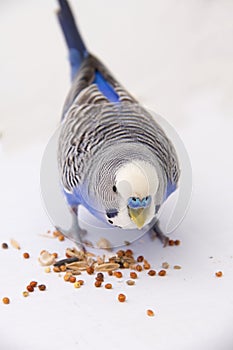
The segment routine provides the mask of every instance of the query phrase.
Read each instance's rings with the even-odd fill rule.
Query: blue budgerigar
[[[124,89],[100,60],[91,54],[84,44],[76,25],[67,0],[59,0],[58,18],[63,31],[68,48],[71,67],[72,85],[64,105],[58,151],[58,162],[61,181],[65,196],[73,214],[75,224],[73,226],[76,232],[77,240],[81,242],[81,235],[82,231],[78,223],[78,207],[83,204],[94,216],[110,225],[126,229],[140,229],[148,225],[166,244],[166,237],[159,229],[156,215],[161,205],[177,187],[180,171],[176,152],[172,144],[162,129],[147,110],[140,105],[131,94]]]

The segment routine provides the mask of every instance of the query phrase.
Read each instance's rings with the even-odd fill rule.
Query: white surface
[[[93,278],[83,275],[86,285],[77,290],[54,274],[47,275],[38,264],[37,257],[42,248],[58,252],[62,258],[66,246],[73,246],[69,241],[61,242],[40,236],[51,226],[41,204],[39,188],[39,176],[40,162],[45,144],[58,122],[62,104],[69,85],[68,65],[65,60],[66,52],[53,12],[56,2],[42,1],[12,1],[1,1],[0,22],[1,59],[0,64],[0,128],[3,133],[2,139],[0,184],[1,242],[8,241],[12,236],[19,241],[22,247],[21,251],[0,249],[1,269],[0,297],[10,296],[11,305],[0,304],[0,350],[39,349],[91,349],[97,345],[103,349],[117,349],[124,347],[165,350],[176,349],[229,350],[233,348],[232,322],[233,318],[233,257],[232,210],[233,200],[232,189],[232,136],[233,126],[232,85],[233,61],[232,2],[226,1],[155,1],[142,2],[136,1],[72,1],[73,7],[78,16],[82,31],[91,50],[104,60],[122,83],[144,103],[167,118],[176,128],[187,146],[192,162],[194,177],[194,188],[191,206],[185,219],[173,236],[182,240],[182,246],[163,249],[158,241],[152,243],[146,238],[133,246],[134,251],[146,256],[157,271],[163,261],[182,265],[182,270],[177,271],[170,269],[166,278],[148,277],[143,272],[135,287],[129,287],[119,281],[114,280],[114,289],[109,291],[92,287]],[[49,289],[44,292],[35,292],[27,298],[20,296],[26,285],[32,278],[45,283]],[[121,304],[115,299],[120,290],[127,295],[127,303]],[[155,318],[148,318],[145,313],[147,308],[155,309]],[[23,250],[31,253],[31,259],[25,261],[22,257]],[[214,272],[221,269],[225,276],[220,279],[215,278]]]

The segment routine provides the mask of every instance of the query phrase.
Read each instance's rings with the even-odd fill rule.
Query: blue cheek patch
[[[117,216],[118,215],[118,211],[115,209],[111,209],[107,211],[106,210],[106,214],[108,218],[113,218]]]
[[[134,197],[130,197],[128,200],[128,207],[134,209],[140,208],[144,208],[148,207],[151,203],[151,196],[148,196],[146,197],[141,200],[141,199],[137,197],[138,198]]]

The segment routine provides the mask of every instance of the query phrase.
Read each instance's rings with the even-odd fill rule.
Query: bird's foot
[[[71,229],[66,230],[62,228],[57,226],[56,229],[58,230],[65,236],[69,239],[73,240],[85,254],[86,252],[85,243],[83,239],[87,233],[87,231],[83,229],[82,229],[77,225],[73,225],[69,228]]]
[[[159,239],[162,243],[165,248],[169,243],[169,237],[165,235],[162,231],[159,226],[159,221],[157,221],[154,225],[150,231],[150,235],[151,239],[159,238]]]

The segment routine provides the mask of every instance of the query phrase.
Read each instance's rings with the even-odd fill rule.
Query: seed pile
[[[72,285],[77,289],[82,288],[85,284],[85,279],[80,279],[81,276],[88,275],[93,276],[93,288],[109,290],[110,292],[115,289],[116,283],[120,283],[131,288],[140,282],[141,276],[151,278],[158,278],[166,276],[169,265],[166,261],[161,265],[162,269],[155,270],[144,256],[140,255],[135,257],[134,252],[130,249],[121,249],[114,253],[109,250],[106,255],[98,256],[89,252],[84,252],[74,247],[65,249],[65,257],[59,260],[56,252],[51,253],[46,250],[41,251],[38,258],[40,265],[44,266],[45,273],[54,273],[63,277],[64,282]],[[25,289],[22,293],[23,297],[27,297],[36,290],[45,291],[47,288],[45,284],[40,284],[36,281],[31,281],[26,285]],[[120,292],[114,297],[121,303],[127,302],[128,298],[124,293]],[[51,234],[61,242],[66,238],[58,231],[55,231]],[[10,242],[12,247],[16,249],[20,249],[19,243],[12,239]],[[178,240],[169,240],[169,246],[178,246],[181,242]],[[30,258],[29,252],[25,252],[21,255],[25,260]],[[149,309],[145,311],[148,316],[154,316],[154,311]],[[1,300],[5,304],[10,304],[10,299],[5,297]],[[2,243],[2,249],[8,249],[8,243]],[[182,268],[178,265],[175,265],[174,269]]]

